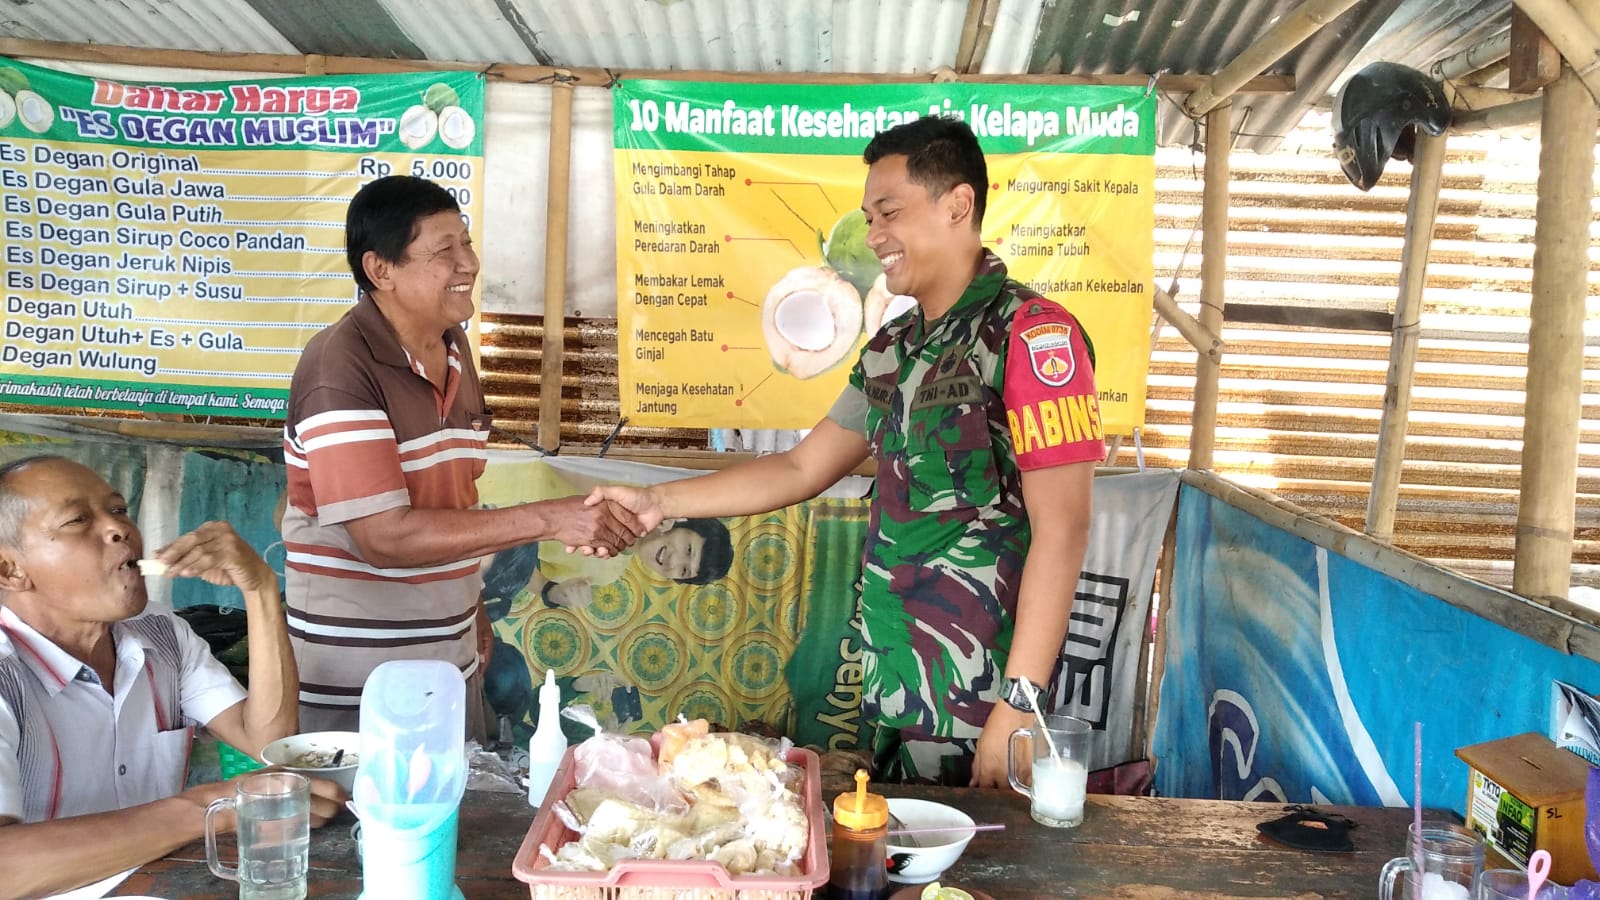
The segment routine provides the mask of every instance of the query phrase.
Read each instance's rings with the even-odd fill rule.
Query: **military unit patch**
[[[1051,387],[1061,387],[1072,381],[1076,363],[1071,344],[1071,325],[1051,322],[1031,327],[1020,332],[1019,336],[1028,349],[1028,357],[1035,376],[1044,384]]]

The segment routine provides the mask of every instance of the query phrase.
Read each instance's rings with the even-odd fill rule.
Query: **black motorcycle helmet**
[[[1333,122],[1335,152],[1343,170],[1353,185],[1366,192],[1378,181],[1389,158],[1410,159],[1415,139],[1415,127],[1419,126],[1435,137],[1441,135],[1450,124],[1452,113],[1441,85],[1418,70],[1397,63],[1377,62],[1366,66],[1346,82],[1335,99]]]

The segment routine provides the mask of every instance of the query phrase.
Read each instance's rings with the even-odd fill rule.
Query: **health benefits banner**
[[[1007,264],[1013,277],[1063,304],[1077,316],[1095,345],[1100,408],[1105,432],[1126,433],[1143,424],[1153,269],[1155,99],[1141,88],[967,84],[835,86],[622,81],[614,91],[621,414],[637,425],[794,428],[813,426],[841,389],[866,337],[913,303],[888,294],[859,209],[866,170],[860,154],[876,132],[927,114],[956,116],[972,125],[988,158],[990,188],[981,237]]]
[[[5,316],[0,353],[0,402],[261,418],[282,418],[293,368],[306,341],[349,308],[356,294],[342,245],[347,203],[361,185],[387,174],[419,175],[438,182],[458,198],[476,239],[481,235],[483,80],[474,73],[435,73],[156,84],[76,76],[0,58],[0,238]]]

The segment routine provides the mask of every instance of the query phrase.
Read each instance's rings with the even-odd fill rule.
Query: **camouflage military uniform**
[[[967,765],[999,689],[1012,639],[1021,573],[1031,536],[1021,488],[1021,470],[1103,458],[1104,446],[1092,374],[1092,352],[1075,319],[1057,304],[1008,279],[1001,260],[987,250],[977,275],[952,310],[928,326],[918,308],[887,325],[870,340],[829,418],[865,436],[879,465],[864,554],[862,616],[864,639],[864,717],[875,725],[883,777],[936,778],[943,757],[964,758]]]

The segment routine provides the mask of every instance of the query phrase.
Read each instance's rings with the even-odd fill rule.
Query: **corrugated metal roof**
[[[1301,0],[970,0],[764,0],[588,0],[582,4],[549,0],[19,0],[0,9],[0,35],[51,41],[238,52],[292,53],[589,67],[755,72],[914,73],[956,66],[970,9],[984,8],[988,19],[974,36],[979,51],[969,69],[986,74],[1211,73],[1224,66],[1299,4]],[[1354,63],[1381,58],[1425,68],[1436,59],[1509,27],[1509,5],[1502,0],[1362,0],[1268,70],[1297,77],[1294,94],[1242,96],[1234,121],[1245,123],[1240,148],[1268,152]],[[1190,143],[1196,131],[1175,104],[1163,105],[1160,141],[1167,145]]]

